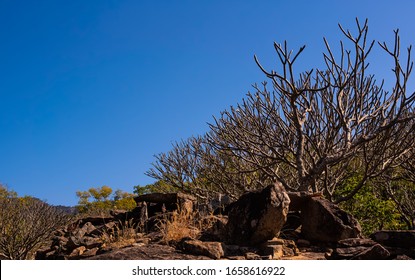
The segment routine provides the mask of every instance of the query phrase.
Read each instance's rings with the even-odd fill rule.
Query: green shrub
[[[406,225],[403,221],[400,213],[397,209],[395,202],[382,192],[380,186],[375,186],[369,182],[362,187],[358,193],[350,200],[340,203],[339,206],[346,211],[350,213],[358,220],[362,227],[362,231],[363,235],[367,236],[378,230],[387,229],[405,229]],[[350,192],[355,186],[360,179],[358,174],[355,174],[341,184],[338,189],[336,194],[339,195]]]

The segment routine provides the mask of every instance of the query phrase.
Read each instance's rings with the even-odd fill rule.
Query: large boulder
[[[236,201],[227,206],[228,222],[226,226],[226,234],[225,238],[227,243],[241,245],[257,245],[273,238],[277,236],[286,221],[290,200],[284,188],[281,183],[275,183],[258,192],[251,192],[243,195]]]
[[[302,204],[301,211],[301,221],[302,227],[301,231],[305,238],[311,241],[326,243],[335,243],[340,240],[350,238],[357,238],[361,237],[361,228],[357,220],[353,216],[341,209],[335,204],[321,197],[310,197]]]

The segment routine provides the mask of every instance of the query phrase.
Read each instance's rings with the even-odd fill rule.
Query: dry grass
[[[101,247],[114,249],[129,246],[137,242],[142,236],[137,225],[131,219],[123,222],[116,223],[116,225],[109,229],[105,230],[101,236],[101,240],[103,241],[103,246]]]
[[[178,209],[178,210],[160,215],[157,221],[157,229],[161,234],[161,241],[167,244],[174,243],[186,238],[199,239],[203,231],[211,227],[215,220],[213,214],[207,215],[202,215],[196,211],[189,211]],[[114,227],[108,229],[102,234],[101,239],[103,242],[103,247],[110,248],[120,248],[128,246],[138,242],[143,239],[145,230],[142,225],[135,224],[132,219],[127,221],[117,223]]]
[[[180,241],[184,238],[199,238],[201,234],[203,226],[203,223],[199,216],[197,212],[181,211],[179,208],[179,210],[172,212],[170,218],[161,219],[159,222],[159,229],[163,236],[162,240],[167,243]]]

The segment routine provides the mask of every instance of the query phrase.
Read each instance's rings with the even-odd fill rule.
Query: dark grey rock
[[[374,233],[370,236],[373,240],[383,245],[392,247],[409,248],[415,248],[415,230],[383,230]]]
[[[379,244],[377,244],[359,253],[352,258],[350,259],[355,260],[384,260],[389,258],[390,256],[390,252],[382,246]]]
[[[371,247],[377,244],[379,244],[378,243],[370,239],[358,238],[347,238],[349,239],[345,239],[338,241],[337,246],[340,247],[357,247],[361,246],[366,247]]]
[[[84,259],[91,260],[208,260],[211,258],[204,256],[197,256],[189,254],[184,254],[175,250],[175,248],[169,246],[156,244],[151,244],[151,245],[140,247],[131,247],[119,249],[105,253],[94,256],[89,258]]]
[[[290,200],[281,183],[275,183],[258,192],[251,192],[243,195],[236,201],[232,203],[227,207],[228,213],[228,222],[226,226],[226,235],[225,239],[227,243],[241,245],[256,245],[271,239],[278,235],[283,226],[286,221]]]
[[[361,237],[361,228],[357,220],[353,216],[341,209],[336,205],[325,199],[318,197],[311,197],[302,205],[301,215],[302,227],[301,232],[307,240],[325,243],[336,243],[337,241],[349,238],[357,238]]]

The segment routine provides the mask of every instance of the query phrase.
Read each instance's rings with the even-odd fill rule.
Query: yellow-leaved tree
[[[77,210],[81,213],[100,213],[105,212],[116,209],[123,210],[131,210],[137,206],[133,198],[133,194],[128,193],[121,190],[116,190],[113,194],[113,191],[111,187],[105,185],[97,188],[90,188],[86,191],[77,191],[76,194],[79,199],[77,207],[76,205]],[[92,198],[92,201],[89,200]]]

